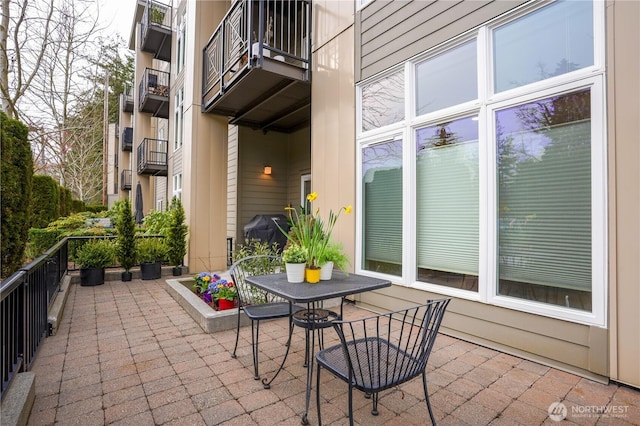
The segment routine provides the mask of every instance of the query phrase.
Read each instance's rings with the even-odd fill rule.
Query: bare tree
[[[20,119],[18,104],[21,99],[28,91],[33,80],[38,74],[45,53],[49,47],[50,37],[54,23],[52,19],[54,8],[54,0],[30,2],[26,0],[1,0],[2,16],[0,20],[0,88],[2,110],[11,118]]]
[[[109,39],[103,36],[104,30],[99,24],[99,16],[95,11],[95,0],[1,0],[2,18],[0,22],[0,93],[2,97],[2,108],[10,116],[25,122],[29,127],[36,172],[52,176],[65,186],[70,188],[76,197],[88,202],[98,202],[101,191],[101,167],[103,144],[103,85],[106,63],[114,64],[114,56],[118,56],[117,45],[123,43],[121,38]]]

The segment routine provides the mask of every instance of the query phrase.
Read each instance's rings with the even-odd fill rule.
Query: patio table
[[[297,304],[306,303],[307,309],[314,310],[318,308],[318,302],[337,297],[344,299],[346,296],[391,286],[391,282],[387,280],[364,276],[356,274],[345,274],[334,270],[332,279],[312,284],[308,283],[289,283],[285,273],[263,275],[247,277],[246,281],[256,287],[267,291]],[[303,426],[308,424],[308,413],[315,357],[313,353],[307,369],[307,376],[305,410],[302,419]],[[279,368],[269,382],[263,381],[264,388],[268,388],[283,367],[289,351],[289,346],[287,346],[286,352]],[[315,348],[315,322],[309,321],[311,344],[311,353]],[[340,316],[342,317],[342,302]]]

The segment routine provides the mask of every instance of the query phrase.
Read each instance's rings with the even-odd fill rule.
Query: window
[[[362,253],[362,269],[366,270],[386,273],[400,276],[402,271],[402,212],[403,198],[402,177],[403,167],[402,154],[403,144],[401,138],[365,146],[362,151],[362,226],[363,230]]]
[[[591,123],[591,99],[590,88],[498,110],[495,114],[496,129],[502,129],[497,135],[498,211],[498,294],[586,310],[591,310]]]
[[[306,212],[310,212],[311,206],[311,202],[307,200],[307,196],[311,193],[311,174],[305,174],[301,176],[301,193],[300,206],[304,206]]]
[[[184,8],[178,19],[177,43],[176,52],[177,50],[176,71],[178,74],[183,70],[185,63],[185,54],[186,46],[185,48],[186,36],[186,8]]]
[[[478,94],[477,73],[477,44],[475,39],[436,56],[420,62],[416,66],[416,114],[421,115],[465,102],[477,99]]]
[[[173,175],[173,194],[172,198],[176,197],[180,200],[182,200],[182,173],[178,173],[178,174]]]
[[[416,195],[417,275],[419,280],[447,286],[477,291],[479,236],[479,186],[478,125],[477,115],[416,129]]]
[[[362,114],[362,131],[366,131],[376,129],[384,126],[402,121],[404,117],[404,75],[402,69],[368,84],[362,88],[361,94]]]
[[[548,316],[600,326],[606,324],[606,148],[603,51],[604,6],[602,2],[558,1],[545,5],[535,3],[478,28],[406,63],[400,72],[396,68],[359,85],[359,165],[361,177],[358,187],[359,207],[357,272],[390,276],[395,283]]]
[[[175,109],[174,116],[175,114],[174,125],[175,130],[174,141],[174,150],[179,149],[183,144],[183,129],[184,107],[184,88],[182,87],[176,91],[175,100]]]
[[[523,17],[495,29],[493,33],[494,47],[494,91],[499,92],[587,67],[594,64],[593,4],[588,1],[562,1],[540,9]]]

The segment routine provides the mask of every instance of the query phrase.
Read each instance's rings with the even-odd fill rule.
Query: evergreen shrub
[[[0,188],[1,210],[0,214],[1,228],[1,239],[0,277],[8,277],[22,266],[23,262],[28,233],[31,224],[30,209],[32,188],[33,166],[32,154],[28,138],[28,128],[21,122],[8,118],[6,114],[0,111],[0,145],[1,165]]]

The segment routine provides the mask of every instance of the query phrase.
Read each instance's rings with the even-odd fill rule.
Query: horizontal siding
[[[446,0],[430,1],[389,1],[375,0],[356,15],[356,27],[359,31],[356,35],[356,81],[362,80],[400,63],[456,36],[480,25],[526,2],[519,0],[504,1],[474,0],[450,1]]]
[[[447,310],[441,329],[443,333],[521,357],[566,370],[601,381],[609,374],[605,365],[602,361],[607,359],[607,346],[601,343],[606,340],[607,330],[599,328],[550,318],[462,299],[454,299]],[[362,306],[376,312],[382,312],[401,309],[411,304],[421,303],[428,299],[439,298],[444,296],[397,285],[374,292],[368,292],[356,297]]]

